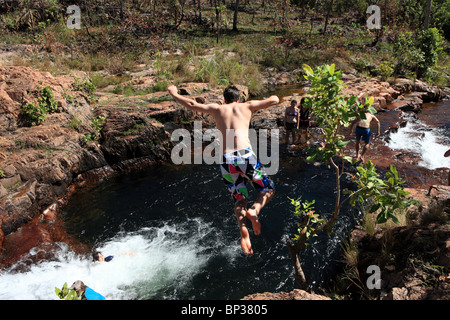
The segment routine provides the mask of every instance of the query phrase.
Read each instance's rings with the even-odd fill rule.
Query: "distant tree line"
[[[208,27],[217,32],[221,27],[221,16],[225,10],[230,11],[233,17],[232,30],[239,31],[239,12],[245,12],[257,15],[262,12],[266,13],[273,13],[274,18],[281,27],[289,27],[288,13],[295,9],[299,14],[298,19],[317,19],[323,22],[325,31],[329,18],[341,19],[342,23],[358,21],[361,25],[365,23],[367,7],[375,4],[381,8],[382,16],[382,26],[397,27],[405,27],[409,29],[417,29],[435,27],[443,33],[450,40],[450,0],[341,0],[194,0],[190,1],[184,0],[62,0],[5,0],[0,2],[0,14],[16,12],[14,24],[10,20],[9,26],[24,30],[38,26],[39,22],[56,20],[60,14],[64,15],[67,7],[71,5],[78,5],[85,14],[84,18],[90,25],[117,24],[123,23],[128,19],[138,17],[144,20],[135,21],[143,23],[136,32],[159,31],[163,28],[177,29],[184,22]],[[216,13],[214,18],[206,19],[205,11]]]

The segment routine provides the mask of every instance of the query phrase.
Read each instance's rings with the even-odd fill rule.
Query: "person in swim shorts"
[[[366,119],[362,119],[359,115],[352,123],[350,127],[350,135],[354,134],[353,133],[353,128],[356,126],[355,130],[356,142],[355,148],[356,150],[357,161],[365,161],[364,156],[370,144],[371,140],[371,129],[370,131],[371,122],[374,121],[377,123],[377,132],[376,137],[380,136],[380,121],[373,115],[367,111],[365,113]],[[361,139],[365,143],[362,150],[361,154],[359,154],[360,147],[360,143]]]
[[[258,216],[259,212],[270,200],[274,193],[274,183],[265,173],[263,167],[259,162],[251,148],[249,136],[249,128],[251,116],[256,111],[276,105],[279,101],[278,97],[274,96],[261,100],[253,100],[245,102],[240,102],[241,92],[236,86],[230,85],[224,91],[225,106],[216,103],[202,104],[185,96],[180,95],[176,86],[172,85],[167,89],[176,102],[191,110],[211,114],[215,120],[216,128],[222,133],[222,142],[223,160],[220,166],[223,179],[234,200],[234,212],[240,231],[242,250],[248,254],[253,254],[249,232],[245,222],[247,218],[251,221],[253,229],[255,235],[260,235],[261,227]],[[257,199],[251,207],[247,209],[247,191],[246,184],[249,180],[258,191]]]

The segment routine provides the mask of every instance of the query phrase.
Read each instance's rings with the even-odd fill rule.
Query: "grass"
[[[118,25],[112,24],[89,26],[88,30],[68,30],[63,20],[50,24],[41,25],[35,32],[14,32],[5,30],[0,37],[0,41],[9,44],[20,43],[41,44],[48,52],[15,58],[14,64],[31,66],[50,72],[54,75],[69,74],[74,70],[80,70],[88,73],[96,87],[100,89],[113,85],[117,93],[128,95],[164,90],[165,83],[182,83],[194,81],[208,82],[213,87],[236,83],[248,86],[250,94],[257,95],[263,91],[262,82],[262,75],[266,67],[289,71],[301,68],[305,63],[313,67],[325,63],[335,63],[337,67],[345,72],[355,71],[367,75],[366,65],[372,65],[378,68],[384,64],[393,63],[393,43],[380,42],[374,48],[368,45],[373,42],[375,35],[361,26],[354,24],[346,27],[336,24],[330,24],[331,34],[323,35],[320,31],[322,23],[314,25],[312,29],[310,23],[292,19],[292,27],[288,30],[273,26],[273,14],[268,8],[267,13],[260,12],[256,15],[239,12],[239,33],[224,30],[218,41],[215,33],[189,24],[181,25],[179,30],[172,32],[167,31],[162,37],[138,36],[118,31]],[[156,69],[156,82],[161,88],[135,89],[125,85],[130,79],[129,73],[134,71],[137,64],[150,65]],[[428,81],[442,86],[449,85],[450,63],[449,57],[443,54]],[[215,11],[211,8],[204,8],[203,16],[214,20]],[[162,56],[163,51],[181,50],[182,55],[174,56]],[[224,21],[232,21],[232,11],[226,10],[223,17]],[[398,32],[385,26],[385,34],[392,37]],[[288,18],[297,18],[298,12],[294,11],[289,13]]]

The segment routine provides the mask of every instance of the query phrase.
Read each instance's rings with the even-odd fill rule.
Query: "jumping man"
[[[263,167],[252,150],[248,133],[251,116],[255,111],[279,104],[279,98],[274,96],[261,100],[254,100],[246,102],[240,102],[240,92],[238,88],[232,85],[227,87],[224,91],[225,105],[215,104],[202,104],[179,94],[176,86],[172,85],[168,89],[169,94],[173,97],[176,102],[191,110],[211,114],[215,120],[217,129],[222,133],[222,141],[223,159],[220,165],[223,179],[235,202],[234,212],[239,226],[241,238],[241,247],[246,254],[253,254],[249,233],[245,223],[247,217],[251,222],[255,235],[260,235],[261,228],[258,216],[259,212],[270,200],[274,193],[273,181],[266,175]],[[253,206],[247,209],[247,192],[246,181],[250,181],[259,193]]]

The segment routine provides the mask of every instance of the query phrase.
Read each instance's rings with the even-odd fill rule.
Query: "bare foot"
[[[240,228],[241,240],[241,247],[244,252],[249,255],[253,254],[253,250],[252,250],[249,232],[245,224],[241,224]]]
[[[246,217],[251,221],[254,233],[256,234],[254,235],[259,235],[261,232],[261,227],[257,214],[253,208],[251,208],[247,210]]]

